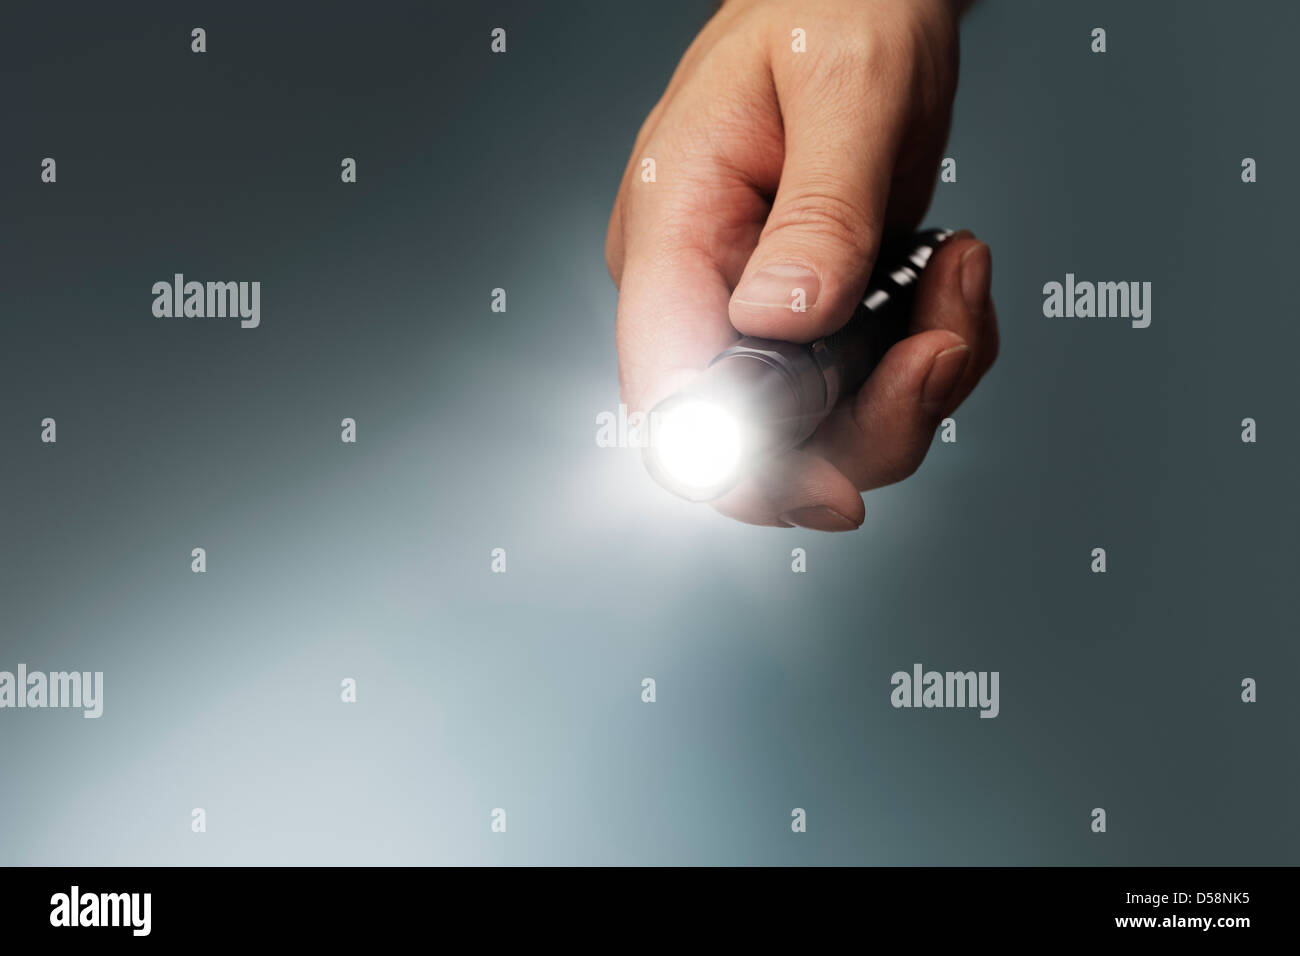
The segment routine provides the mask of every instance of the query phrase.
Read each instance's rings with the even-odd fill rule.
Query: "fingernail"
[[[816,303],[820,285],[818,275],[804,266],[776,264],[767,266],[743,281],[733,294],[733,302],[753,306],[790,309],[794,311],[805,311]]]
[[[788,511],[781,514],[780,519],[792,525],[812,530],[831,532],[838,532],[856,530],[860,525],[828,506],[809,506]]]
[[[991,255],[988,245],[978,242],[963,254],[960,264],[960,282],[962,294],[968,309],[977,314],[982,313],[989,294],[991,278]]]
[[[954,240],[966,238],[975,238],[974,233],[968,229],[961,229],[952,234],[950,239]]]
[[[966,343],[948,349],[935,356],[922,388],[921,404],[923,409],[932,412],[937,412],[947,403],[968,361],[970,350]]]

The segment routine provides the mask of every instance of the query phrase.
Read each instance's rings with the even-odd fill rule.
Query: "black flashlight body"
[[[854,394],[891,346],[906,336],[911,321],[920,275],[939,246],[954,234],[950,229],[934,229],[914,234],[900,251],[887,249],[880,260],[885,266],[874,269],[863,298],[850,321],[842,329],[810,346],[815,356],[822,348],[841,374],[840,395]]]
[[[645,450],[645,461],[653,477],[672,492],[694,501],[710,500],[727,491],[755,462],[798,446],[809,437],[843,397],[856,393],[888,349],[907,334],[920,276],[937,248],[954,233],[940,228],[914,234],[902,244],[882,249],[862,300],[849,321],[837,332],[811,343],[796,343],[745,336],[715,357],[698,379],[680,392],[664,400],[651,413],[652,433],[656,416],[667,414],[675,403],[699,399],[724,409],[744,426],[744,453],[733,475],[706,487],[686,487],[665,470],[652,445]]]
[[[891,346],[906,335],[921,273],[940,244],[952,235],[952,230],[930,230],[913,235],[902,248],[885,249],[877,261],[863,298],[849,321],[835,333],[805,345],[744,336],[709,362],[711,367],[745,357],[764,362],[780,372],[797,396],[797,410],[787,401],[785,414],[770,415],[782,434],[780,451],[796,446],[809,437],[842,396],[855,394]]]

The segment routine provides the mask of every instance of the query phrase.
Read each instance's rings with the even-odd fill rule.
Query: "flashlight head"
[[[656,405],[650,414],[650,440],[642,451],[648,472],[665,488],[690,501],[705,501],[717,498],[734,486],[756,461],[792,447],[812,433],[827,408],[827,390],[824,377],[808,347],[747,337],[719,355],[694,383]]]
[[[687,394],[679,394],[662,401],[651,413],[650,442],[644,449],[645,462],[650,473],[662,486],[691,501],[710,500],[725,492],[737,479],[748,442],[743,421],[733,409],[709,398]]]

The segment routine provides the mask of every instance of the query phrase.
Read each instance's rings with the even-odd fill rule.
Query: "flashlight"
[[[807,345],[745,336],[715,357],[696,381],[657,404],[650,412],[650,440],[642,450],[646,467],[655,480],[672,492],[691,501],[709,501],[728,491],[759,463],[799,445],[809,438],[842,396],[854,394],[890,346],[905,335],[920,274],[937,248],[954,233],[947,230],[927,230],[912,236],[903,248],[882,251],[863,299],[846,325],[834,333]]]

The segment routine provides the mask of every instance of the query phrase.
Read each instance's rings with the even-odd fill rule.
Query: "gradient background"
[[[23,5],[5,10],[0,321],[0,669],[105,671],[105,716],[85,721],[78,711],[0,710],[0,862],[9,864],[480,863],[1278,864],[1298,860],[1295,359],[1300,350],[1295,301],[1297,6],[1279,3],[980,3],[963,26],[963,69],[950,148],[960,179],[939,186],[929,223],[971,228],[992,245],[1004,352],[995,370],[958,414],[959,443],[937,445],[916,477],[868,496],[865,528],[840,537],[741,526],[666,496],[644,475],[636,452],[595,447],[595,415],[616,408],[615,294],[602,262],[606,216],[635,132],[711,7],[705,0],[648,3],[362,4]],[[1001,714],[891,709],[889,675],[919,660],[929,668],[1001,671]],[[1070,270],[1082,279],[1153,281],[1153,324],[1043,318],[1041,286]],[[261,280],[263,323],[153,318],[151,285],[178,271],[196,280]],[[359,184],[339,183],[341,157],[358,158]],[[1089,53],[1091,27],[1108,28],[1109,53]],[[509,53],[489,54],[492,27],[509,30]],[[191,27],[208,29],[208,54],[189,53]],[[58,185],[39,183],[42,157],[58,159]],[[1259,703],[1239,702],[1241,677],[1259,680]],[[509,550],[508,574],[488,573],[493,547]],[[1240,183],[1241,157],[1257,158],[1260,182]],[[58,419],[58,444],[38,441],[42,417]],[[1238,440],[1244,416],[1259,420],[1258,445]],[[358,679],[359,703],[338,702],[343,677]],[[491,808],[508,810],[508,834],[489,833]],[[1110,832],[1091,834],[1089,811],[1106,807]],[[358,420],[358,444],[338,441],[343,416]],[[190,833],[190,808],[207,809],[208,833]],[[808,549],[808,574],[789,572],[794,546]],[[1096,546],[1108,549],[1109,573],[1089,573]],[[190,573],[194,546],[208,549],[208,573]],[[808,810],[808,833],[789,832],[794,806]],[[495,286],[509,290],[506,315],[488,309]],[[644,676],[657,678],[658,703],[640,703]]]

